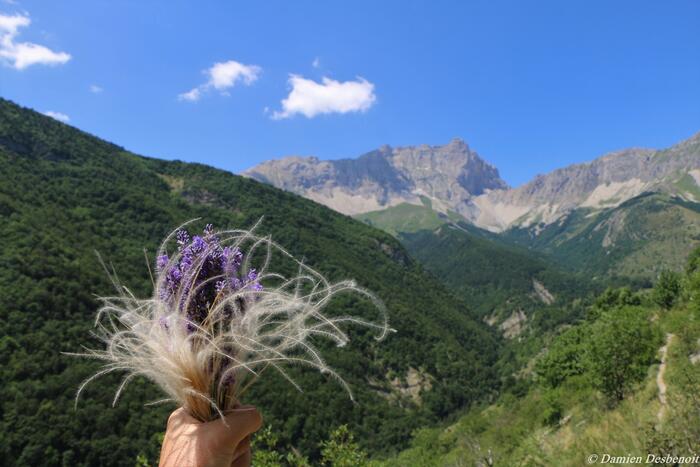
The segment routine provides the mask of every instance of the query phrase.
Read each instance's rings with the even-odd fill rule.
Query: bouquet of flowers
[[[337,373],[327,365],[314,343],[317,337],[330,339],[341,347],[349,341],[344,326],[354,324],[376,329],[378,340],[384,338],[389,330],[384,307],[377,298],[351,281],[331,283],[318,272],[293,257],[268,237],[259,237],[250,230],[216,231],[208,224],[202,234],[191,236],[183,225],[166,237],[157,254],[153,296],[141,300],[119,282],[115,273],[109,274],[117,290],[116,296],[100,297],[102,305],[97,313],[95,335],[106,344],[104,349],[89,349],[80,355],[104,361],[102,369],[82,383],[76,396],[76,402],[85,386],[97,377],[116,371],[126,373],[114,396],[114,405],[131,378],[143,376],[155,382],[169,397],[158,402],[175,401],[200,421],[209,421],[236,407],[245,391],[266,368],[274,369],[299,388],[284,368],[289,365],[307,365],[333,377],[352,395],[349,387]],[[354,316],[325,316],[324,309],[334,296],[342,292],[352,292],[368,298],[378,309],[381,321],[376,323]],[[291,278],[268,270],[274,255],[293,260],[298,272]]]

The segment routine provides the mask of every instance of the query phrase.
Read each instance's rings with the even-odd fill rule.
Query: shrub
[[[590,369],[593,385],[603,392],[611,401],[616,402],[622,400],[631,387],[646,376],[649,365],[654,361],[661,339],[659,331],[652,326],[644,310],[636,307],[626,307],[605,313],[592,325],[587,355],[587,362]]]
[[[674,271],[665,270],[661,272],[653,290],[652,297],[655,303],[662,308],[666,310],[670,309],[676,301],[681,291],[681,284],[680,275]]]

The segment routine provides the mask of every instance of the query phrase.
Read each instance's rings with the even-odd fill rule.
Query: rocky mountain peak
[[[458,137],[455,137],[450,140],[450,142],[444,147],[459,150],[469,151],[469,148],[466,142],[462,139]]]
[[[483,160],[462,139],[456,138],[445,145],[432,146],[428,145],[393,147],[385,145],[358,158],[323,161],[312,157],[287,157],[279,160],[267,161],[244,172],[244,175],[308,197],[347,214],[356,214],[380,209],[404,202],[421,204],[421,197],[428,197],[437,209],[445,211],[487,191],[507,188],[507,184],[501,179],[497,169]]]

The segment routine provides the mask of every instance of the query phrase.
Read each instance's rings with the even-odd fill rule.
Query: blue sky
[[[259,1],[60,1],[0,0],[0,95],[43,112],[52,111],[67,116],[71,124],[144,155],[205,163],[236,172],[266,159],[295,154],[329,158],[354,157],[382,145],[442,144],[461,136],[514,186],[537,174],[628,146],[665,147],[700,131],[700,1],[389,1]]]

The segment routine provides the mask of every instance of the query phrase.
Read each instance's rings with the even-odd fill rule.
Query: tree
[[[643,309],[635,307],[625,307],[605,313],[592,325],[587,354],[587,363],[590,370],[593,385],[601,391],[614,402],[622,400],[631,387],[645,377],[649,365],[654,361],[661,338],[659,331],[653,327]]]
[[[354,440],[353,436],[346,425],[342,425],[331,433],[330,439],[321,443],[322,450],[321,451],[323,465],[335,467],[351,467],[367,465],[367,455]]]
[[[544,385],[552,388],[556,388],[568,378],[585,372],[585,363],[584,359],[585,347],[585,341],[590,326],[586,324],[582,324],[566,330],[555,339],[550,346],[548,351],[536,364],[535,371],[539,378]]]
[[[655,303],[666,310],[670,309],[676,301],[681,291],[681,279],[679,274],[673,271],[667,270],[663,270],[660,274],[653,290],[652,297]]]
[[[608,287],[604,292],[597,297],[592,307],[588,311],[587,316],[592,322],[596,319],[604,312],[611,310],[611,309],[626,306],[636,306],[641,304],[641,300],[638,294],[633,293],[629,287],[614,288]]]
[[[700,247],[696,247],[688,256],[686,263],[686,274],[690,275],[696,272],[700,271]]]

